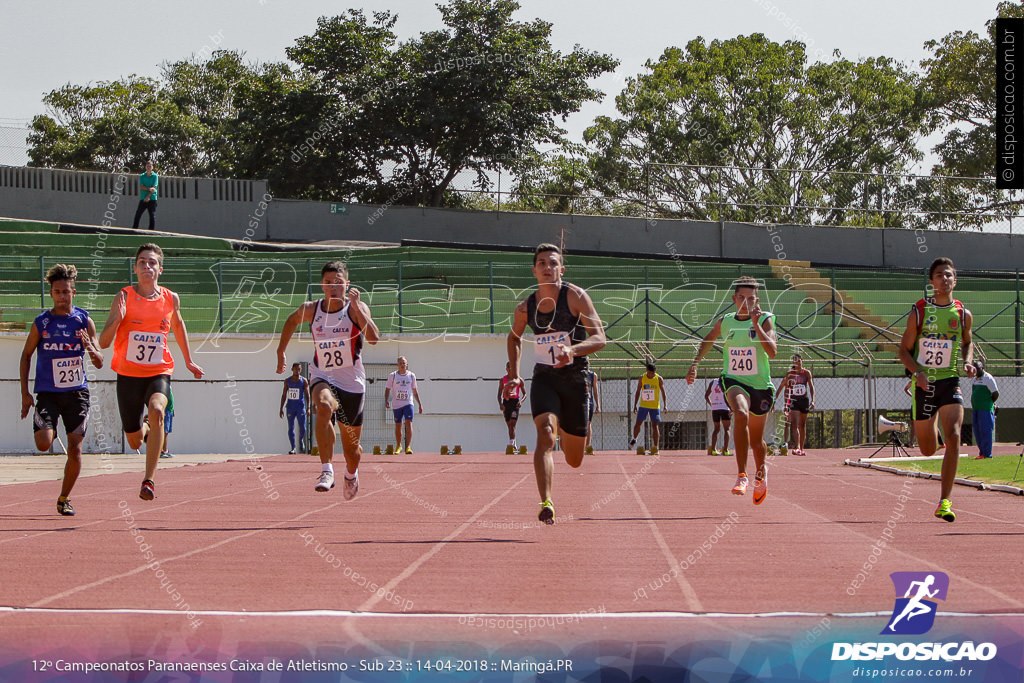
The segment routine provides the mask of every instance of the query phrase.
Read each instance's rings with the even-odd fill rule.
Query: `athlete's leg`
[[[660,421],[653,420],[651,421],[652,427],[652,450],[658,450],[660,447]]]
[[[554,413],[548,412],[535,417],[534,421],[537,429],[537,440],[534,455],[534,465],[538,489],[542,502],[550,499],[551,494],[553,471],[553,451],[558,430],[557,418]],[[568,462],[568,453],[565,454]]]
[[[713,450],[716,448],[721,422],[716,420],[713,424],[713,429],[712,434],[710,438],[709,448]]]
[[[406,448],[410,448],[413,436],[413,422],[410,418],[405,421],[405,440]]]
[[[941,473],[941,499],[949,499],[955,480],[959,459],[961,429],[963,418],[963,406],[958,403],[952,403],[940,407],[938,413],[942,425],[945,442],[945,449]]]
[[[298,425],[299,434],[298,439],[298,447],[301,451],[305,448],[306,432],[306,414],[304,410],[295,414]]]
[[[286,413],[286,417],[288,428],[288,435],[290,446],[293,451],[296,447],[294,427],[297,419],[297,414],[290,411]]]
[[[362,451],[360,440],[362,426],[356,427],[345,425],[339,425],[343,452],[346,463],[348,474],[354,475],[356,472],[361,459]]]
[[[395,448],[400,451],[402,447],[402,421],[398,420],[395,424]]]
[[[749,444],[754,456],[756,471],[755,478],[763,478],[766,471],[765,464],[767,448],[763,436],[768,414],[760,415],[756,415],[751,413],[748,417],[747,426],[747,431],[749,439]]]
[[[736,460],[739,474],[745,473],[750,442],[748,431],[748,424],[750,420],[749,405],[749,398],[746,392],[735,386],[729,389],[727,393],[727,399],[732,409],[735,426],[733,437],[736,448]]]
[[[724,419],[724,417],[722,421],[723,439],[723,450],[728,450],[729,446],[729,436],[731,423],[731,419]]]
[[[797,442],[797,447],[801,452],[804,450],[806,438],[806,425],[808,413],[798,411],[795,418],[796,422]]]
[[[36,448],[41,452],[47,451],[50,449],[55,438],[55,429],[41,429],[34,432],[34,437]]]
[[[914,420],[914,427],[915,434],[921,454],[925,456],[930,456],[934,454],[938,447],[937,422],[937,414],[934,414],[930,419]]]
[[[587,437],[570,434],[563,430],[560,433],[560,446],[566,461],[571,467],[576,468],[580,467],[584,458]]]
[[[61,491],[61,497],[68,497],[80,474],[82,463],[82,443],[85,435],[71,433],[67,435],[68,442],[67,447],[68,452]]]
[[[507,420],[507,424],[508,434],[510,441],[514,441],[516,437],[516,427],[517,419],[513,418],[514,419]]]
[[[635,423],[633,433],[632,440],[636,440],[642,428],[643,420],[638,418]]]
[[[315,414],[315,433],[321,464],[327,464],[332,463],[336,438],[334,428],[330,419],[339,406],[327,382],[318,382],[312,389],[312,403]]]
[[[163,449],[164,425],[164,415],[168,399],[163,393],[156,392],[151,395],[148,405],[149,438],[145,440],[146,456],[146,472],[145,479],[152,480],[154,479],[160,454]]]

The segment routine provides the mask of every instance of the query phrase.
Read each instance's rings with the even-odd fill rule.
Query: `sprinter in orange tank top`
[[[152,500],[155,496],[154,478],[163,443],[165,410],[167,406],[174,361],[167,343],[167,333],[173,332],[187,367],[196,379],[203,378],[204,370],[192,361],[186,329],[181,315],[178,295],[158,284],[158,279],[163,270],[163,252],[157,244],[149,243],[140,246],[136,253],[134,270],[138,283],[122,289],[115,297],[99,341],[102,349],[114,344],[112,367],[117,374],[117,398],[123,429],[130,447],[137,450],[146,442],[146,470],[139,497],[144,500]],[[155,438],[146,439],[151,432]]]

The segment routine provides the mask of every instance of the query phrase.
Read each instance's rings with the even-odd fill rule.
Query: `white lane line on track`
[[[622,463],[621,459],[617,457],[617,463],[646,519],[649,527],[670,568],[677,568],[680,563],[675,557],[654,521],[650,512],[640,496],[634,482],[630,481],[630,476]],[[675,579],[685,599],[689,609],[698,612],[704,609],[692,585],[683,577],[681,572],[677,572]]]
[[[440,551],[453,540],[460,535],[485,513],[530,477],[529,473],[522,477],[514,484],[481,508],[469,519],[411,563],[395,577],[388,581],[386,585],[378,589],[378,593],[374,595],[357,608],[357,613],[366,611],[383,599],[381,596],[392,590],[404,580],[413,574],[416,570]],[[359,632],[354,622],[346,621],[344,625],[345,632],[355,641],[379,653],[388,653],[387,649],[370,640]]]
[[[780,611],[760,613],[694,612],[654,611],[649,612],[559,613],[507,613],[371,612],[356,610],[297,610],[263,611],[197,610],[193,614],[200,616],[291,618],[323,617],[342,618],[427,619],[456,619],[472,616],[482,618],[556,618],[590,620],[623,619],[730,619],[822,618],[878,618],[891,616],[891,611],[857,612],[840,613],[834,612]],[[125,614],[183,616],[183,611],[166,609],[102,608],[44,608],[0,606],[0,613],[19,614]],[[1024,617],[1024,612],[952,612],[942,611],[942,618],[989,618]]]
[[[304,519],[312,515],[322,513],[349,502],[342,500],[335,503],[309,511],[293,518],[272,524],[262,529],[252,530],[188,552],[164,558],[159,559],[160,565],[191,557],[230,543]],[[123,578],[135,575],[148,570],[151,563],[145,563],[135,569],[75,587],[32,603],[29,607],[39,607],[74,594]],[[461,462],[450,467],[429,472],[419,477],[409,480],[410,483],[428,477],[434,476],[461,466]],[[385,487],[367,493],[361,497],[363,499],[386,491],[390,491],[392,487]],[[202,499],[209,500],[238,494],[233,493]],[[188,504],[195,501],[183,501],[174,505]],[[115,516],[114,520],[123,519]],[[154,508],[146,508],[152,512]]]

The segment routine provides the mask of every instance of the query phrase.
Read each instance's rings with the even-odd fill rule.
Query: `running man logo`
[[[893,582],[896,596],[895,603],[891,618],[881,634],[919,635],[928,632],[933,626],[938,604],[933,599],[946,600],[950,580],[944,572],[894,572],[890,576]]]

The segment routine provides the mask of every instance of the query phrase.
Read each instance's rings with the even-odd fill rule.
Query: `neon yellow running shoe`
[[[939,504],[934,513],[936,517],[944,520],[948,522],[955,522],[956,516],[951,507],[951,502],[947,499],[942,499]]]
[[[732,454],[728,448],[722,450],[720,454],[723,456],[730,457]]]
[[[553,520],[554,515],[553,510],[553,505],[550,499],[540,502],[541,508],[538,518],[543,523],[550,525],[554,523]]]

